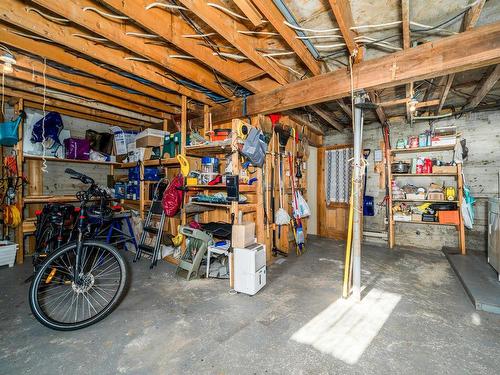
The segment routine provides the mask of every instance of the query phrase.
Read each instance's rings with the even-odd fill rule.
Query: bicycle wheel
[[[105,243],[94,241],[84,241],[82,245],[79,280],[74,280],[74,270],[76,263],[76,253],[77,243],[73,242],[54,251],[41,266],[33,279],[29,293],[29,300],[31,309],[36,319],[44,325],[54,330],[75,330],[87,327],[101,320],[111,313],[126,293],[128,282],[128,270],[126,261],[116,248]]]

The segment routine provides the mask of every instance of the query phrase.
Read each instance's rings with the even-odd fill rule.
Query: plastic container
[[[134,142],[137,134],[137,132],[128,130],[126,131],[122,130],[120,127],[114,126],[110,128],[114,135],[114,140],[116,155],[122,155],[127,154],[127,144]]]
[[[127,195],[127,183],[120,182],[116,182],[114,186],[115,198],[120,199],[126,199]]]
[[[441,211],[438,211],[438,217],[439,223],[446,224],[451,224],[458,225],[459,223],[459,211],[457,210],[445,210]]]
[[[202,171],[202,173],[218,173],[219,169],[219,160],[218,158],[210,157],[203,157],[201,161]]]
[[[15,243],[10,241],[2,240],[0,242],[0,266],[7,265],[10,267],[13,267],[15,260],[18,247],[19,246]]]

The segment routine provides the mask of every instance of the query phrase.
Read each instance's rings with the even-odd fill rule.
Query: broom
[[[279,207],[275,214],[275,223],[278,225],[286,225],[290,223],[290,217],[287,211],[283,208],[284,204],[283,189],[283,182],[282,161],[282,157],[280,152],[279,154]]]

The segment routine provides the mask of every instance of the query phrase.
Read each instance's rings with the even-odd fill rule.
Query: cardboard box
[[[160,130],[154,129],[147,129],[137,134],[136,139],[136,143],[137,147],[158,147],[163,146],[164,142],[165,136],[170,133]]]
[[[255,241],[255,222],[248,222],[241,224],[234,224],[232,227],[232,235],[231,244],[233,248],[244,248],[254,243]]]
[[[457,173],[457,166],[433,166],[432,172],[437,174],[442,173]]]

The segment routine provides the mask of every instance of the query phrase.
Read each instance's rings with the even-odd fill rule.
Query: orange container
[[[438,219],[439,223],[446,224],[450,224],[459,225],[459,211],[457,210],[445,210],[443,211],[438,211]]]

